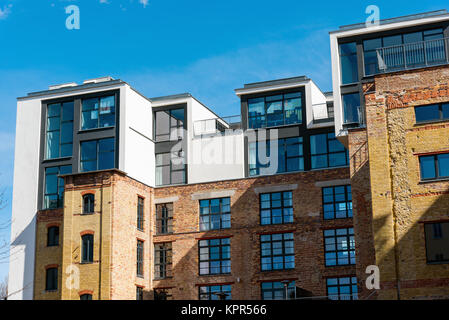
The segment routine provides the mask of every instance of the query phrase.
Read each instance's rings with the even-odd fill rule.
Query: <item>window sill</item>
[[[58,248],[59,247],[59,243],[58,245],[47,245],[46,248]]]
[[[438,119],[440,120],[424,121],[420,122],[416,122],[414,125],[414,127],[418,127],[427,125],[432,124],[444,123],[448,123],[449,121],[449,119]]]
[[[165,236],[169,236],[175,234],[172,232],[168,232],[170,233],[158,233],[153,236],[160,237]]]
[[[109,126],[107,127],[98,128],[86,129],[83,130],[83,129],[78,130],[78,132],[79,134],[86,133],[94,132],[99,131],[114,129],[116,127],[114,126]]]
[[[345,267],[349,267],[354,266],[355,268],[356,264],[346,264],[344,265],[329,265],[331,266],[325,265],[325,268],[332,268]]]
[[[154,278],[153,281],[157,281],[170,280],[174,278],[172,277],[165,277],[163,278]]]
[[[419,185],[428,184],[428,183],[445,182],[449,182],[449,177],[445,177],[447,178],[441,178],[425,180],[421,180],[418,184]]]
[[[219,274],[203,274],[205,275],[199,274],[200,277],[213,277],[226,276],[230,276],[233,274],[231,273],[221,273]]]
[[[56,290],[46,290],[43,292],[48,293],[57,293],[58,292],[57,288]]]
[[[144,275],[137,275],[136,277],[140,279],[145,279]]]
[[[94,264],[94,262],[81,262],[80,265],[90,265]]]

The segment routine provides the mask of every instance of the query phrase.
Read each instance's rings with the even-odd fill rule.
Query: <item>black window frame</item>
[[[200,301],[204,301],[221,300],[221,299],[217,293],[220,294],[226,294],[224,301],[225,300],[232,300],[232,284],[209,284],[207,285],[203,285],[198,287],[198,298]],[[219,288],[219,290],[212,290],[215,288]],[[203,293],[202,290],[206,290]]]
[[[285,286],[281,281],[264,281],[260,283],[261,296],[261,300],[287,300]],[[297,292],[295,280],[288,283],[287,288],[287,294],[289,298],[289,300],[292,299],[296,299],[296,290]],[[279,293],[282,292],[282,299],[274,299],[276,296],[275,292]],[[271,295],[271,299],[265,299],[265,293],[270,293]],[[264,288],[264,286],[268,286],[266,285],[271,284],[270,288]],[[277,287],[274,286],[277,285]]]
[[[94,261],[94,234],[86,234],[81,237],[81,264],[92,264]]]
[[[329,148],[331,141],[336,141],[341,144],[336,137],[334,132],[330,132],[327,133],[310,134],[310,162],[311,170],[318,170],[334,168],[347,167],[349,166],[349,154],[348,150],[343,145],[343,151],[339,151],[329,152],[330,148]],[[312,153],[312,137],[321,135],[326,135],[326,149],[327,149],[326,153]],[[345,152],[345,164],[343,165],[330,166],[330,156],[333,154],[341,154]],[[319,167],[313,167],[313,157],[321,157],[326,155],[327,162],[327,166]]]
[[[293,191],[279,191],[281,192],[261,193],[259,196],[259,209],[260,225],[264,226],[269,225],[273,225],[290,224],[294,223],[294,216],[293,195]],[[273,222],[273,210],[277,210],[281,210],[281,217],[282,222],[278,223]],[[273,207],[273,196],[278,194],[280,195],[280,207]],[[269,211],[270,213],[269,215],[270,223],[263,223],[263,211]],[[286,221],[286,219],[289,215],[284,214],[285,209],[291,209],[291,217],[291,221]],[[263,202],[269,202],[269,207],[265,208],[264,209]],[[269,201],[264,201],[262,198],[265,196],[269,196]],[[285,205],[287,200],[290,200],[291,205]],[[284,197],[288,194],[290,194],[289,198]]]
[[[162,243],[154,243],[154,279],[157,280],[171,278],[173,277],[173,246],[172,242],[166,242]]]
[[[345,266],[356,265],[355,245],[354,230],[353,226],[348,228],[337,228],[327,229],[323,231],[324,257],[325,267],[328,268],[334,267]],[[338,249],[338,243],[337,238],[342,238],[346,238],[347,249]],[[348,263],[339,263],[338,254],[341,252],[347,252],[347,259]],[[333,239],[335,249],[331,250],[328,250],[328,246],[332,246],[332,242],[327,242],[326,239]],[[335,253],[335,259],[328,259],[327,255]],[[346,234],[336,234],[342,230],[346,230]],[[351,253],[353,253],[354,262],[351,264]],[[333,231],[335,233],[332,235],[326,235],[329,231]],[[335,260],[335,264],[329,264],[329,260]]]
[[[82,294],[84,295],[80,295],[80,300],[93,300],[92,298],[92,294]]]
[[[186,184],[187,180],[187,168],[185,156],[183,150],[167,152],[156,153],[155,155],[156,161],[155,159],[156,175],[156,185],[158,186],[181,185]],[[162,181],[162,184],[157,184],[158,168],[163,168],[165,167],[169,167],[169,183],[167,184]],[[158,164],[158,156],[168,155],[166,154],[170,155],[170,164]],[[183,172],[183,181],[174,183],[173,174],[179,172]],[[182,169],[174,169],[175,165],[173,163],[173,159],[180,159],[182,162]],[[163,171],[161,174],[163,180]]]
[[[72,100],[70,101],[65,101],[61,102],[51,103],[47,105],[46,115],[45,132],[45,157],[44,155],[45,160],[52,160],[70,157],[74,156],[73,155],[73,143],[74,139],[73,137],[75,105],[74,101]],[[48,134],[54,132],[59,132],[58,155],[57,157],[48,157],[48,151],[49,153],[48,146]],[[67,142],[63,143],[62,140],[62,130],[63,124],[67,124],[71,122],[72,128],[72,138],[71,142]],[[63,109],[65,104],[72,104],[72,120],[63,120]],[[59,130],[49,130],[49,121],[54,118],[59,118]],[[50,106],[54,106],[59,104],[59,116],[50,116],[48,111]],[[71,153],[66,155],[62,154],[62,145],[71,145]]]
[[[198,272],[199,276],[220,275],[224,275],[231,274],[231,238],[227,237],[225,238],[204,239],[198,240]],[[211,259],[211,248],[218,248],[218,259]],[[219,266],[218,269],[220,270],[217,272],[210,272],[213,268],[211,263],[218,262]],[[208,254],[207,252],[208,258],[203,260],[202,256],[201,249],[204,249],[207,248]],[[207,262],[208,268],[207,266],[208,273],[202,273],[203,268],[201,268],[201,264],[206,264]],[[229,257],[227,258],[222,256],[227,252],[223,248],[229,248]],[[215,242],[219,240],[219,244],[210,244]],[[229,261],[229,267],[227,265],[223,263]],[[229,268],[228,272],[225,271]],[[202,254],[206,256],[206,253]]]
[[[200,212],[199,221],[199,227],[200,231],[205,231],[220,230],[231,229],[231,197],[224,197],[222,198],[205,199],[199,200],[199,214]],[[212,201],[219,201],[219,209],[218,213],[212,213]],[[212,217],[217,217],[218,216],[219,228],[213,228]],[[224,228],[223,224],[229,221],[229,226]],[[208,206],[202,206],[202,203],[205,203],[208,202]],[[224,207],[229,207],[228,211],[224,211]],[[203,222],[203,218],[207,218],[208,222]],[[207,213],[203,213],[204,208],[207,208]],[[208,228],[202,227],[207,223]]]
[[[58,166],[46,167],[44,170],[44,177],[43,200],[43,210],[63,208],[64,202],[64,179],[58,176],[62,174],[67,174],[72,173],[72,165],[62,165]],[[58,193],[47,193],[47,184],[49,176],[52,176],[55,175],[57,180],[56,188]],[[56,196],[56,206],[47,205],[53,201],[50,197],[53,197]],[[46,173],[53,169],[57,169],[58,173]],[[61,173],[61,170],[64,168],[68,169],[70,166],[70,170],[66,172]],[[48,202],[47,197],[49,197]]]
[[[143,197],[139,196],[138,195],[137,204],[137,229],[140,231],[144,231],[144,221],[145,223],[144,216],[144,210],[145,206],[144,204],[145,200]]]
[[[156,204],[156,234],[159,235],[163,235],[172,234],[173,232],[173,210],[174,206],[173,203],[163,203],[159,204]]]
[[[47,228],[47,247],[58,247],[59,245],[60,230],[59,226],[51,226]]]
[[[137,240],[136,251],[136,273],[137,277],[142,278],[144,277],[144,241],[142,240]]]
[[[424,230],[426,263],[429,264],[449,264],[449,256],[445,259],[444,253],[435,254],[434,259],[430,259],[430,254],[429,250],[431,245],[430,241],[434,241],[443,242],[444,245],[448,247],[449,252],[449,232],[444,234],[443,229],[443,225],[447,225],[446,229],[449,229],[449,221],[440,221],[430,222],[424,223]],[[427,234],[430,232],[429,228],[432,227],[431,235]],[[438,228],[434,227],[438,226]]]
[[[358,292],[359,294],[357,277],[355,276],[336,277],[332,277],[326,278],[326,286],[327,298],[330,300],[358,300]],[[341,293],[342,287],[347,287],[351,290],[349,294]],[[338,295],[336,295],[329,292],[329,288],[337,288]],[[346,279],[350,280],[348,284],[342,281]],[[336,281],[336,284],[330,284],[331,280]],[[348,295],[349,299],[343,299]]]
[[[295,245],[295,232],[284,232],[280,233],[260,234],[260,267],[262,272],[268,272],[289,270],[293,270],[296,268]],[[274,268],[276,258],[282,257],[282,268]],[[282,254],[274,254],[276,247],[273,243],[279,243],[280,241]],[[264,259],[269,259],[271,267],[269,268],[263,268],[268,263],[264,263]],[[292,243],[292,253],[287,252],[286,248],[290,248],[290,246],[286,246],[287,243]],[[270,249],[264,249],[264,244],[270,243]],[[286,261],[286,257],[293,257],[293,261]],[[293,263],[293,267],[286,267],[286,263]],[[276,239],[272,240],[274,236],[281,236],[280,240]],[[269,250],[271,254],[264,254],[264,250]],[[263,239],[270,237],[268,241]],[[277,262],[277,264],[281,262]]]
[[[110,95],[104,95],[96,97],[83,98],[81,99],[80,118],[80,131],[84,132],[85,131],[103,129],[107,129],[114,128],[117,123],[117,112],[116,112],[118,101],[116,94],[112,94]],[[98,111],[97,120],[97,126],[90,128],[83,128],[84,113],[93,111],[96,109],[85,109],[84,106],[85,106],[84,102],[88,100],[97,100],[98,106],[97,113]],[[113,97],[114,101],[113,112],[106,115],[113,115],[114,123],[113,125],[105,126],[100,126],[102,115],[100,112],[101,104],[101,100],[104,99],[110,98]],[[105,115],[102,116],[105,117]]]
[[[83,201],[83,215],[87,215],[95,213],[95,195],[91,193],[83,195],[82,199]]]
[[[447,176],[440,176],[439,159],[442,156],[449,156],[449,153],[438,153],[434,154],[419,155],[420,177],[421,181],[426,182],[424,181],[441,180],[439,179],[444,180],[449,179],[449,175]],[[430,158],[433,157],[435,175],[434,177],[426,178],[423,177],[423,171],[422,160],[425,158]]]
[[[117,165],[116,163],[117,149],[116,145],[117,141],[115,137],[108,137],[104,138],[80,141],[80,145],[79,170],[80,173],[92,172],[96,171],[103,170],[115,169]],[[96,153],[95,158],[88,159],[83,160],[82,157],[83,144],[91,142],[96,142]],[[104,154],[106,153],[112,153],[113,157],[113,163],[112,167],[108,168],[101,168],[100,163],[100,154]],[[100,151],[100,142],[107,140],[112,140],[113,149],[105,151],[105,150]],[[96,162],[96,166],[94,170],[87,171],[83,169],[83,163],[90,162],[94,161]]]
[[[341,72],[340,79],[341,85],[349,85],[358,83],[360,81],[359,76],[358,56],[357,49],[357,42],[353,41],[348,42],[340,43],[339,42],[338,47],[340,64],[340,68]],[[343,81],[343,77],[344,69],[342,63],[342,57],[355,57],[356,77],[356,81],[348,82]],[[350,45],[355,45],[355,51],[350,53],[342,53],[342,46],[347,46]]]
[[[49,292],[53,292],[58,290],[58,268],[56,267],[46,268],[46,278],[45,291]]]
[[[163,110],[158,110],[154,111],[154,138],[155,142],[159,143],[160,142],[179,141],[184,139],[184,129],[186,125],[186,107],[174,107],[169,109]],[[168,127],[169,131],[168,133],[160,134],[157,133],[158,124],[156,120],[157,120],[157,113],[168,113],[168,122],[169,120]],[[184,119],[182,122],[178,119],[172,116],[173,111],[177,111],[182,110],[184,114]],[[157,137],[163,136],[167,136],[168,134],[168,139],[160,139]],[[171,119],[176,119],[176,125],[172,125]],[[173,133],[176,133],[176,139],[172,139]]]
[[[414,107],[415,115],[415,122],[417,125],[422,124],[436,122],[449,121],[449,103],[447,102],[441,102],[443,103],[438,103],[427,105],[416,106]],[[438,107],[438,111],[439,117],[437,118],[428,119],[424,120],[418,120],[418,112],[417,114],[418,109],[422,109],[423,110],[427,108],[435,107],[436,106]],[[448,116],[444,118],[443,106],[447,106],[448,110]]]
[[[323,219],[327,221],[339,219],[349,219],[353,218],[352,193],[352,189],[351,185],[342,185],[338,186],[322,187],[322,197],[323,215]],[[344,201],[336,201],[336,189],[343,187],[345,191],[344,194],[345,197]],[[346,213],[344,217],[337,217],[337,212],[342,212],[339,210],[337,210],[337,204],[344,203],[346,208],[344,213]],[[331,218],[326,217],[326,213],[331,211],[326,211],[325,206],[328,205],[333,205],[333,215]],[[329,190],[332,189],[332,201],[326,201],[326,197],[325,190]]]

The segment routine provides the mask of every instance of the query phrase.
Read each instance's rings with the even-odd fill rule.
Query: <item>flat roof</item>
[[[260,88],[267,87],[275,85],[289,84],[299,82],[303,82],[311,79],[305,76],[299,76],[297,77],[293,77],[267,81],[257,82],[246,84],[244,84],[244,88],[242,89]]]
[[[448,12],[445,8],[441,10],[433,11],[403,16],[379,20],[379,25],[386,25],[395,23],[411,21],[423,19],[428,18],[432,18],[444,16],[449,16]],[[338,30],[329,32],[332,33],[336,33],[344,31],[354,30],[366,28],[366,22],[361,22],[363,23],[359,23],[353,24],[340,26]]]

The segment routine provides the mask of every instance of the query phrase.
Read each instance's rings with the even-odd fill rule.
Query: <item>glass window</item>
[[[95,203],[95,196],[92,194],[87,194],[83,196],[83,214],[89,214],[94,213],[95,209],[94,207]]]
[[[44,200],[43,209],[51,209],[62,208],[64,203],[63,199],[64,193],[64,179],[58,175],[72,174],[72,166],[68,165],[70,166],[50,167],[45,169],[45,173]]]
[[[90,294],[84,294],[80,296],[80,300],[92,300],[92,295]]]
[[[433,121],[445,120],[449,119],[449,105],[448,103],[445,103],[441,104],[436,104],[424,106],[416,107],[415,108],[416,123],[424,122]]]
[[[59,227],[57,226],[52,226],[54,227],[49,227],[47,231],[47,246],[50,247],[55,246],[59,246]]]
[[[173,203],[169,203],[165,204],[156,204],[156,231],[158,235],[163,234],[168,234],[173,232]]]
[[[248,99],[248,126],[253,129],[285,125],[302,123],[302,92],[295,92],[293,93],[283,94],[252,99]]]
[[[260,207],[261,225],[280,224],[293,223],[293,206],[292,191],[287,191],[285,192],[263,194],[260,195]]]
[[[144,229],[144,200],[142,197],[138,197],[137,206],[137,229],[143,231]]]
[[[80,166],[81,172],[88,172],[92,171],[101,170],[111,169],[115,168],[115,138],[105,138],[107,139],[94,140],[81,142],[81,153]]]
[[[143,297],[143,288],[138,286],[136,286],[136,299],[137,301],[141,301],[144,300]]]
[[[440,154],[425,156],[421,156],[419,157],[421,173],[421,179],[424,180],[444,178],[449,178],[449,152],[444,154]]]
[[[156,142],[169,141],[175,141],[183,139],[183,133],[185,117],[185,112],[184,108],[180,108],[176,109],[160,111],[155,112],[155,138]]]
[[[46,271],[46,291],[54,291],[58,290],[58,269],[56,268],[48,268]]]
[[[281,282],[265,282],[261,283],[262,300],[287,300],[286,293],[287,291],[288,300],[292,300],[296,298],[296,290],[295,281],[292,281],[287,284],[287,289],[285,288],[285,284]]]
[[[428,263],[449,263],[449,222],[439,222],[437,223],[429,223],[425,224],[426,253]]]
[[[199,300],[232,300],[231,289],[231,285],[210,285],[208,286],[200,286],[199,289]]]
[[[200,231],[216,230],[223,229],[227,229],[231,227],[231,215],[230,198],[223,198],[219,199],[200,200]]]
[[[353,43],[340,44],[339,49],[340,53],[341,71],[341,78],[342,84],[346,84],[355,83],[359,80],[358,74],[357,53],[357,47],[355,42],[351,42]]]
[[[186,182],[185,171],[185,161],[184,156],[182,151],[178,152],[156,154],[156,185],[158,186],[179,184],[183,184]]]
[[[72,156],[73,150],[73,122],[74,102],[64,102],[66,103],[51,104],[47,106],[46,144],[46,159],[53,159]]]
[[[144,273],[143,267],[144,259],[144,242],[140,240],[137,240],[137,248],[136,253],[137,251],[137,257],[136,272],[138,277],[143,277]]]
[[[336,219],[353,218],[352,205],[352,201],[351,186],[349,185],[347,186],[343,186],[327,187],[322,189],[323,199],[323,204],[324,220]]]
[[[311,165],[312,169],[332,168],[333,167],[347,166],[349,163],[349,157],[348,152],[345,148],[336,138],[334,133],[329,133],[327,134],[314,135],[310,136],[311,160]]]
[[[339,278],[328,278],[326,281],[327,289],[327,293],[328,299],[333,300],[358,300],[358,296],[357,277],[341,277]]]
[[[277,234],[260,235],[261,247],[261,271],[267,271],[293,269],[295,268],[294,236],[293,233],[281,233]]]
[[[111,127],[115,126],[115,96],[109,96],[107,97],[84,99],[82,102],[82,112],[81,129],[84,130]]]
[[[249,174],[252,176],[263,174],[264,170],[260,170],[263,168],[270,168],[277,165],[275,172],[278,173],[304,171],[304,169],[303,137],[295,137],[293,138],[279,139],[275,142],[278,144],[278,158],[273,160],[270,156],[271,146],[272,141],[250,143],[249,148]],[[260,159],[260,154],[265,155],[267,159]],[[272,148],[275,148],[274,144]]]
[[[343,109],[344,124],[360,124],[361,122],[361,113],[360,94],[358,93],[353,93],[349,94],[346,94],[342,95]]]
[[[154,274],[155,279],[163,279],[172,277],[172,243],[158,243],[154,245],[155,249],[155,276]]]
[[[90,234],[88,234],[82,236],[82,263],[93,263],[93,256],[94,242],[93,244],[94,239],[94,235]]]
[[[324,231],[325,252],[325,264],[328,268],[330,266],[351,265],[355,265],[355,247],[354,232],[353,228],[343,228],[341,229],[333,229]]]
[[[202,275],[225,274],[231,273],[231,267],[230,244],[230,238],[224,238],[220,239],[200,240],[199,243],[199,274]]]

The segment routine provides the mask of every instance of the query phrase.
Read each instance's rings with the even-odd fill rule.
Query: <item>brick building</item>
[[[310,299],[433,299],[449,297],[449,216],[447,212],[449,171],[449,42],[449,14],[443,11],[380,21],[380,26],[350,25],[330,33],[332,60],[333,92],[324,93],[306,76],[248,84],[235,91],[241,102],[241,116],[221,118],[188,93],[148,99],[124,82],[108,77],[60,85],[19,98],[15,162],[10,287],[15,299]],[[367,266],[379,266],[380,290],[368,290],[365,285]]]

